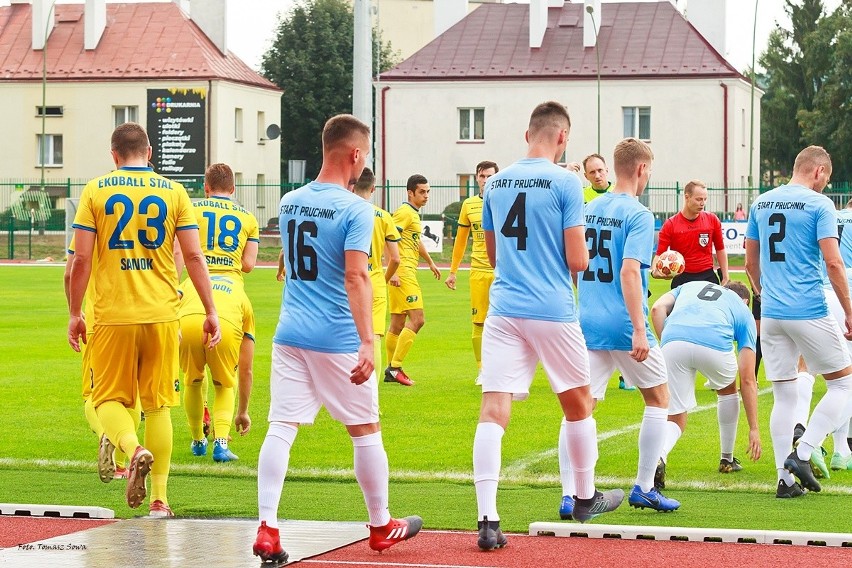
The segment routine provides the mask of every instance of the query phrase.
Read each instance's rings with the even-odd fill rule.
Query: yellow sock
[[[227,440],[234,414],[235,389],[232,387],[226,387],[214,384],[215,396],[212,412],[212,419],[216,438],[223,438]]]
[[[84,414],[91,429],[95,434],[99,441],[104,431],[103,427],[98,417],[95,408],[92,406],[91,397],[87,397],[84,402]]]
[[[413,345],[417,333],[406,327],[400,332],[396,348],[390,363],[392,367],[401,367],[406,356]]]
[[[150,491],[150,503],[158,499],[168,506],[167,493],[167,487],[173,444],[173,432],[169,406],[162,408],[146,411],[145,446],[152,454],[154,459],[150,475],[151,482]]]
[[[208,381],[206,376],[201,378],[201,395],[202,401],[204,406],[208,406],[209,398],[209,386]]]
[[[200,440],[204,437],[203,432],[203,385],[207,384],[206,378],[200,378],[193,381],[186,381],[184,397],[184,407],[191,436],[193,440]]]
[[[472,340],[473,346],[473,350],[476,361],[479,368],[482,366],[481,359],[482,341],[483,325],[473,324]]]
[[[127,455],[132,455],[140,444],[132,418],[123,404],[117,401],[108,401],[99,405],[96,409],[97,416],[108,438]]]
[[[134,424],[134,432],[138,432],[139,426],[141,422],[141,399],[137,396],[137,405],[133,408],[128,408],[127,411]],[[127,467],[128,463],[128,455],[123,452],[120,448],[116,447],[114,458],[117,467]]]
[[[388,365],[392,365],[393,356],[397,346],[398,342],[400,336],[399,335],[389,331],[386,335],[385,341],[385,345],[387,357],[387,361]]]
[[[382,335],[375,334],[374,337],[374,364],[376,371],[377,377],[380,370],[384,368],[382,364]]]

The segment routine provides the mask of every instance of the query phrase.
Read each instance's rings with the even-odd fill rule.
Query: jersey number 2
[[[317,224],[312,221],[303,221],[297,225],[296,220],[292,218],[287,224],[289,251],[288,258],[290,266],[290,273],[291,279],[298,279],[306,281],[315,281],[318,276],[317,256],[316,250],[305,242],[307,236],[317,238]]]
[[[772,234],[769,238],[769,258],[770,262],[785,262],[785,253],[776,250],[776,246],[785,238],[786,230],[786,218],[784,214],[780,213],[774,213],[769,218],[769,225],[771,226],[778,225],[778,231]]]

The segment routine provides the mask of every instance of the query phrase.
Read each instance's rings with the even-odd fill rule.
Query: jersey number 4
[[[505,221],[501,228],[501,234],[509,238],[517,238],[516,249],[520,251],[525,251],[528,234],[528,229],[526,223],[526,209],[525,205],[526,197],[526,192],[521,192],[516,197],[508,213]]]
[[[289,274],[292,280],[298,279],[306,281],[315,281],[318,276],[317,256],[315,248],[306,243],[306,236],[316,238],[318,229],[315,221],[303,221],[297,225],[296,219],[290,219],[287,224],[289,254],[288,259],[290,266]]]

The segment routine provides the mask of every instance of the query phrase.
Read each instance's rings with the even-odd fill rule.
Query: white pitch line
[[[333,560],[301,560],[299,563],[311,564],[310,563],[323,564],[352,565],[390,566],[417,568],[499,568],[501,567],[476,565],[459,565],[437,564],[408,563],[386,562],[371,560],[368,562]]]

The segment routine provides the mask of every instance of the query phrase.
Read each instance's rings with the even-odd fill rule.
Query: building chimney
[[[728,1],[708,0],[690,0],[687,5],[686,11],[686,17],[689,22],[711,45],[717,52],[727,59],[730,55],[729,50],[728,30],[733,23],[733,16],[738,12],[730,10]],[[751,24],[752,18],[752,13],[745,17]]]
[[[564,4],[564,0],[530,0],[529,37],[529,42],[530,48],[540,48],[547,28],[548,18],[548,8],[562,8]]]
[[[190,0],[190,18],[213,43],[223,55],[227,55],[227,43],[226,39],[227,33],[226,21],[227,9],[227,0]]]
[[[54,7],[51,3],[51,0],[33,0],[32,9],[32,50],[43,50],[55,23],[55,16]]]
[[[106,0],[86,0],[84,10],[84,48],[87,50],[92,50],[96,48],[101,38],[105,28],[106,22]]]
[[[439,36],[466,16],[468,12],[468,0],[434,0],[434,38]]]
[[[584,7],[583,34],[584,48],[595,47],[597,42],[597,38],[602,24],[601,17],[601,0],[584,0]]]

